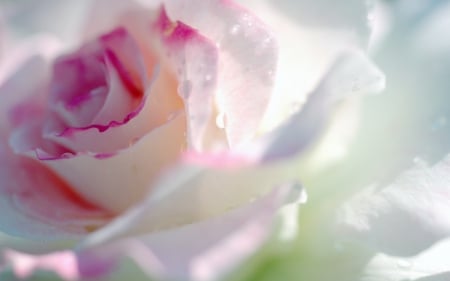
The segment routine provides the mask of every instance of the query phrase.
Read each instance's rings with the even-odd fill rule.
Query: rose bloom
[[[396,257],[417,254],[448,234],[448,216],[441,216],[448,198],[448,160],[430,166],[419,160],[418,166],[385,184],[378,189],[358,190],[407,165],[366,164],[367,160],[389,155],[382,149],[357,149],[361,144],[376,147],[391,147],[399,141],[380,142],[374,135],[378,125],[370,125],[371,115],[359,115],[361,94],[381,91],[384,85],[384,76],[365,54],[368,44],[380,48],[378,59],[382,64],[385,54],[390,54],[390,38],[370,37],[370,26],[380,33],[390,14],[402,14],[392,6],[379,4],[375,10],[355,0],[339,8],[325,1],[243,1],[236,3],[228,0],[150,1],[131,2],[98,0],[69,5],[48,1],[37,4],[4,4],[5,26],[0,26],[0,114],[0,230],[6,234],[1,243],[0,280],[56,278],[67,280],[121,280],[125,279],[211,280],[220,278],[286,280],[328,280],[337,276],[343,280],[362,278],[420,278],[428,275],[408,275],[423,268],[436,275],[444,271],[410,266],[410,260]],[[28,9],[38,9],[31,24],[42,24],[40,30],[50,30],[58,36],[46,34],[24,39],[19,34]],[[229,275],[250,256],[261,265],[275,259],[269,270],[249,270]],[[354,135],[358,119],[375,131],[362,138]],[[415,151],[403,153],[400,147],[388,161],[423,155]],[[298,205],[307,201],[303,185],[308,188],[309,200],[298,217]],[[379,132],[389,129],[403,138],[406,131],[384,126]],[[270,237],[275,249],[266,248],[267,256],[261,248]],[[355,136],[356,148],[344,153]],[[405,231],[415,228],[415,234],[403,239]],[[376,16],[376,22],[367,21],[368,11]],[[391,38],[398,37],[393,23]],[[379,274],[387,270],[396,273],[387,276]],[[386,66],[395,78],[396,69]],[[343,156],[346,164],[336,164]],[[329,271],[318,270],[325,265]]]

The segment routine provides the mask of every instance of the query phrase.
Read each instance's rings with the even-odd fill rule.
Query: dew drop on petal
[[[253,26],[253,22],[251,20],[251,16],[250,18],[249,14],[245,13],[242,17],[242,22],[249,27],[252,27]]]
[[[241,27],[239,24],[237,24],[233,25],[230,29],[230,34],[232,35],[236,35],[240,33]]]
[[[216,118],[216,123],[217,127],[221,129],[225,129],[226,125],[226,116],[224,112],[222,112],[218,114]]]

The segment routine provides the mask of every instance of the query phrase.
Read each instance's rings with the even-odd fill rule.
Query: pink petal
[[[153,65],[145,65],[140,50],[132,37],[126,29],[119,27],[82,46],[79,50],[58,59],[55,63],[49,91],[50,107],[62,120],[65,126],[79,128],[95,125],[106,125],[112,121],[120,122],[138,106],[144,93],[144,88],[147,83],[147,68],[153,68]],[[58,132],[64,128],[54,128]]]
[[[109,78],[110,80],[108,98],[100,111],[96,113],[96,117],[91,122],[95,122],[85,127],[77,128],[70,127],[58,132],[57,128],[61,126],[57,123],[53,124],[54,120],[50,120],[49,126],[44,128],[43,132],[43,137],[67,148],[77,153],[91,152],[96,153],[114,153],[118,150],[126,148],[132,140],[137,140],[151,130],[150,116],[152,111],[150,108],[151,105],[144,96],[141,103],[133,109],[133,104],[134,100],[130,100],[129,94],[120,81],[114,69],[109,69]],[[102,122],[95,123],[97,119]],[[92,99],[88,103],[93,104]],[[79,112],[75,114],[83,114]]]
[[[69,128],[60,133],[51,132],[51,128],[44,130],[44,138],[51,140],[70,149],[78,153],[89,152],[100,154],[105,153],[114,153],[119,150],[124,149],[147,134],[147,133],[171,120],[183,107],[181,101],[176,94],[176,90],[173,86],[174,82],[170,74],[161,70],[160,73],[155,74],[153,85],[149,83],[141,103],[134,109],[128,112],[123,120],[110,119],[109,123],[105,125],[93,125],[83,128]],[[123,107],[119,104],[121,95],[120,92],[126,92],[126,90],[117,78],[115,78],[116,73],[112,69],[111,74],[110,94],[116,94],[115,97],[109,98],[107,102],[115,103],[115,105],[119,110]],[[105,108],[100,114],[105,117],[109,114],[115,115],[116,109],[108,108],[111,113],[107,113]]]
[[[130,33],[124,27],[119,27],[105,35],[102,35],[99,40],[105,49],[105,55],[110,63],[116,69],[123,84],[127,90],[128,93],[135,97],[140,98],[143,94],[143,89],[148,80],[147,73],[147,68],[152,68],[153,64],[146,65],[141,52],[146,51],[147,50],[140,50],[139,47]]]
[[[272,231],[271,227],[276,214],[280,207],[298,195],[298,191],[290,185],[285,185],[274,189],[266,195],[247,205],[229,212],[223,215],[201,222],[169,230],[134,237],[110,243],[103,244],[90,247],[81,248],[79,256],[81,261],[80,268],[82,272],[107,262],[111,263],[120,260],[125,257],[129,257],[139,266],[142,271],[151,277],[166,278],[177,280],[195,280],[200,281],[215,280],[229,272],[258,250]],[[111,273],[106,270],[103,274]],[[83,259],[89,262],[83,263]],[[143,215],[140,219],[145,219]]]
[[[217,128],[211,126],[215,119],[213,107],[217,83],[218,67],[218,56],[217,49],[213,42],[203,36],[198,31],[187,25],[181,22],[176,22],[172,21],[168,18],[164,8],[161,8],[158,16],[154,24],[154,31],[158,36],[160,41],[159,50],[161,56],[166,58],[169,63],[171,71],[175,73],[178,81],[178,93],[184,99],[187,115],[189,145],[194,147],[198,150],[202,150],[208,145],[207,141],[213,141],[208,139],[214,132]]]
[[[75,127],[80,127],[88,125],[101,108],[103,102],[106,98],[106,91],[94,92],[93,89],[104,88],[106,85],[105,71],[103,63],[103,53],[101,47],[93,44],[82,47],[79,51],[60,58],[55,61],[53,65],[53,75],[48,81],[49,85],[48,94],[48,104],[61,119],[66,126]]]
[[[170,17],[194,28],[201,34],[216,43],[219,49],[219,58],[220,74],[217,78],[218,88],[216,100],[218,113],[223,120],[225,130],[229,143],[232,147],[253,137],[261,122],[268,105],[274,83],[273,79],[277,61],[277,48],[273,34],[268,29],[262,22],[249,12],[230,1],[202,0],[190,0],[188,1],[165,1],[165,6]]]
[[[187,108],[189,144],[198,150],[202,150],[219,144],[223,146],[225,132],[216,126],[215,121],[218,113],[224,114],[228,111],[233,111],[230,118],[226,116],[227,127],[226,131],[228,135],[244,134],[242,140],[254,134],[264,112],[270,95],[270,89],[272,85],[267,78],[273,72],[276,59],[273,40],[261,23],[248,14],[235,6],[231,7],[225,3],[223,9],[231,19],[227,20],[228,28],[242,20],[253,27],[244,27],[245,35],[235,36],[229,36],[229,40],[219,40],[217,34],[204,33],[203,28],[193,29],[198,27],[188,22],[171,20],[165,15],[164,8],[156,19],[152,19],[152,12],[148,11],[146,15],[131,5],[119,4],[124,9],[99,9],[110,2],[98,1],[95,10],[102,13],[100,22],[94,30],[98,32],[114,24],[124,24],[138,38],[151,37],[155,31],[160,34],[161,44],[157,47],[160,57],[164,57],[163,68],[166,61],[170,64],[170,71],[176,74],[179,82],[179,94],[184,97]],[[250,50],[257,44],[252,41],[260,40],[261,36],[265,39],[264,46],[258,46],[258,56],[254,56],[253,52],[247,51],[242,55],[241,50]],[[224,15],[216,14],[215,25],[223,28]],[[217,73],[219,66],[224,73],[221,84],[217,85]],[[218,58],[217,45],[225,46],[222,53]],[[155,20],[153,31],[144,27]],[[257,102],[247,103],[242,101],[250,100],[256,97]],[[246,80],[242,79],[240,73],[245,71]],[[241,65],[240,61],[246,61],[253,60],[245,65]],[[243,113],[246,117],[244,121],[240,120]],[[267,65],[271,65],[271,70],[267,71]],[[220,12],[221,7],[217,7],[216,12]],[[149,42],[141,42],[144,46]],[[215,108],[216,103],[221,108]]]
[[[104,224],[110,217],[107,213],[89,204],[73,192],[67,184],[42,165],[32,160],[12,154],[2,137],[0,143],[0,176],[1,180],[0,185],[0,226],[1,231],[15,236],[46,240],[77,238]]]
[[[175,78],[163,65],[158,73],[155,61],[147,62],[146,53],[153,51],[138,48],[128,31],[122,28],[118,28],[106,35],[100,37],[98,44],[102,46],[100,51],[111,55],[106,58],[106,69],[108,77],[108,93],[105,101],[99,100],[104,104],[101,109],[92,108],[93,99],[87,100],[87,105],[94,114],[82,114],[82,112],[73,111],[77,120],[79,115],[88,116],[88,126],[81,127],[77,126],[64,129],[64,125],[57,122],[57,118],[53,118],[44,129],[44,137],[55,142],[71,151],[78,152],[113,153],[128,146],[132,142],[137,140],[153,129],[164,124],[174,116],[176,112],[183,108],[181,100],[176,93],[176,83]],[[77,95],[81,88],[77,86],[80,79],[72,81],[60,82],[71,78],[66,75],[62,79],[58,79],[59,74],[57,72],[54,79],[54,86],[62,87],[60,93],[62,97],[65,93],[67,85],[72,83]],[[76,70],[75,77],[86,78],[84,72],[80,69]],[[91,50],[88,45],[82,48],[79,54],[75,52],[75,58],[82,56],[83,49]],[[103,62],[97,62],[93,69],[103,66]],[[60,110],[57,103],[56,111],[60,113],[67,110]],[[89,59],[82,64],[90,63]],[[147,34],[147,38],[151,38],[151,34]],[[93,87],[87,85],[89,90]],[[68,113],[69,119],[72,113]],[[95,118],[89,118],[95,114]],[[64,65],[60,66],[64,69]]]
[[[86,155],[80,154],[75,157],[47,160],[42,162],[66,180],[75,191],[91,202],[115,213],[120,213],[141,199],[147,192],[152,180],[177,158],[185,143],[185,119],[183,114],[180,114],[166,124],[152,131],[129,147],[114,154],[106,154]],[[46,157],[38,151],[38,158]],[[32,152],[29,157],[37,157]]]

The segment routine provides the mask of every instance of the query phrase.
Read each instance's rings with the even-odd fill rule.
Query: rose
[[[268,137],[269,144],[272,144],[272,145],[266,146],[270,149],[266,150],[265,154],[259,153],[256,154],[256,156],[266,156],[266,158],[271,158],[272,161],[275,157],[279,156],[278,157],[281,155],[277,155],[273,150],[273,147],[274,149],[273,143],[278,144],[276,143],[280,141],[284,142],[286,136],[285,132],[292,128],[293,124],[295,124],[298,122],[292,122],[285,126],[289,129],[287,130],[281,130],[280,129],[281,133],[280,135],[276,134],[272,135],[271,134],[272,138]],[[302,111],[308,113],[307,117],[309,117],[312,113],[311,108],[319,106],[318,107],[324,110],[325,111],[320,111],[320,113],[325,112],[329,105],[327,96],[325,95],[321,92],[318,92],[321,94],[316,94],[319,98],[313,99],[311,100],[315,102],[312,102],[306,106],[306,109],[311,109],[309,110]],[[49,258],[45,257],[33,263],[31,263],[31,266],[41,266],[45,267],[46,263],[49,263],[45,261],[51,261],[53,257],[54,256],[50,256]],[[130,221],[129,217],[136,220],[136,212],[132,212],[127,216],[123,216],[126,218],[121,221],[125,220],[124,221],[129,223]],[[15,254],[13,254],[9,256],[11,257],[13,261],[20,261],[23,257],[19,255]],[[308,127],[307,127],[305,122],[304,121],[299,123],[300,125],[300,129],[308,129]],[[69,254],[67,255],[60,255],[63,258],[68,258],[68,261],[72,261],[69,259],[73,258],[73,256]],[[299,149],[295,146],[288,147],[290,150],[287,152],[295,151]],[[137,229],[129,228],[123,228],[123,224],[120,229],[122,230],[128,231],[130,230],[132,231]],[[329,86],[329,82],[330,83],[329,79],[325,79],[323,85]],[[297,117],[293,119],[295,121],[304,116],[304,114],[303,115],[295,116]],[[114,229],[114,225],[120,225],[120,221],[119,219],[117,224],[112,224],[112,227],[108,229]],[[86,258],[84,251],[83,254],[79,253],[78,257],[82,256]],[[206,163],[209,165],[213,165],[215,163],[210,161]],[[244,177],[247,171],[245,169],[243,171],[243,175],[240,177]],[[239,150],[234,150],[238,152],[238,156],[243,151],[238,149]],[[277,147],[282,148],[286,148],[283,146],[276,145],[275,148]],[[341,71],[340,67],[342,67],[339,63],[337,69]],[[172,243],[177,240],[172,238],[170,243]],[[134,210],[142,211],[142,208],[137,208]],[[116,247],[123,247],[123,245],[121,246],[120,242]],[[67,272],[59,272],[62,274],[67,274]],[[146,207],[143,209],[148,208],[148,206],[144,205],[140,205]],[[42,154],[38,154],[38,156],[42,158]],[[213,174],[213,177],[217,177],[217,174]],[[253,185],[255,185],[258,187],[262,187],[258,185],[253,183]],[[231,155],[232,156],[234,156],[230,159],[233,160],[235,156]],[[165,185],[163,186],[170,187],[170,185],[169,185]],[[131,221],[132,224],[137,223],[135,222]],[[196,155],[194,155],[194,159],[196,159]],[[138,215],[137,219],[141,219]],[[222,217],[222,221],[225,221],[224,217],[223,219]],[[177,267],[173,267],[170,269],[174,269]],[[260,145],[264,148],[265,147],[264,145]],[[170,234],[165,237],[170,237]],[[124,244],[127,245],[131,245],[128,243]],[[58,258],[59,255],[54,255]],[[99,233],[105,233],[105,231],[101,232]],[[339,95],[340,93],[341,92],[336,93]],[[251,154],[250,154],[250,156],[255,156]],[[211,160],[215,160],[213,157]],[[203,161],[205,159],[199,159]],[[234,163],[230,162],[230,165]],[[225,175],[229,176],[229,173]],[[30,269],[30,267],[29,267],[25,269]],[[99,252],[102,253],[101,249]],[[272,140],[275,139],[275,142]],[[112,247],[113,250],[115,248],[113,247]],[[22,163],[18,163],[18,165],[20,164]],[[253,216],[256,217],[257,219],[257,216]],[[222,230],[221,233],[223,234]],[[264,159],[264,157],[261,158]],[[252,160],[252,158],[249,159]],[[9,165],[13,166],[10,164],[9,164]],[[198,225],[195,226],[198,227]],[[348,89],[343,89],[346,90]],[[284,152],[286,151],[281,151]],[[48,159],[43,159],[46,160]],[[271,198],[274,199],[276,198]],[[24,272],[23,270],[22,273]]]
[[[4,137],[2,151],[5,167],[2,176],[6,184],[19,178],[14,172],[20,169],[27,175],[18,186],[3,188],[3,207],[22,221],[31,217],[40,221],[30,226],[3,218],[5,231],[24,236],[54,235],[66,238],[82,236],[98,227],[103,227],[87,237],[75,253],[63,252],[35,259],[12,252],[5,255],[19,276],[28,275],[33,269],[55,266],[55,259],[62,258],[73,267],[55,269],[65,278],[85,277],[105,263],[109,265],[99,273],[108,272],[115,261],[111,256],[118,253],[132,258],[152,274],[184,278],[209,279],[230,268],[230,258],[239,260],[252,252],[264,239],[274,213],[295,188],[291,183],[298,177],[281,160],[300,153],[319,132],[334,102],[349,93],[365,92],[380,84],[380,75],[359,51],[339,51],[337,59],[301,111],[271,132],[257,131],[271,91],[275,65],[274,39],[262,23],[248,12],[226,1],[198,2],[168,2],[160,9],[134,13],[127,9],[117,10],[126,28],[117,28],[117,18],[98,16],[106,22],[94,25],[108,30],[99,37],[93,36],[79,49],[56,59],[53,64],[54,74],[48,78],[40,61],[30,60],[21,71],[3,84],[5,100],[1,108],[11,121],[2,125]],[[37,67],[42,75],[21,90],[15,77],[23,77]],[[188,139],[181,138],[168,150],[164,145],[174,135],[183,136],[185,123]],[[159,161],[153,170],[144,154],[148,149]],[[187,240],[201,233],[209,233],[204,242],[191,244]],[[121,175],[97,175],[120,167]],[[179,158],[179,151],[186,143],[188,151]],[[182,247],[183,251],[175,258],[172,249]],[[160,110],[153,103],[152,97],[160,100],[155,104],[168,106]],[[17,212],[11,202],[18,202],[22,209]],[[178,84],[180,97],[170,81]],[[124,213],[111,222],[109,216]],[[235,78],[230,74],[243,72],[243,76]],[[160,61],[159,69],[155,71],[155,59]],[[14,151],[14,155],[6,145],[6,138]],[[39,185],[41,196],[32,190]],[[43,204],[53,201],[52,210]],[[125,191],[123,187],[131,183],[133,188]],[[218,19],[213,28],[208,24]],[[196,18],[194,11],[204,14]],[[255,196],[253,204],[245,204]],[[311,119],[320,122],[311,126]],[[153,256],[142,257],[143,252]]]

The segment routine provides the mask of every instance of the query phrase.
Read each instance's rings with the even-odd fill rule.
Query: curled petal
[[[258,159],[262,158],[266,161],[275,160],[295,155],[303,151],[320,135],[333,111],[336,102],[349,96],[380,91],[384,89],[385,79],[383,74],[365,55],[358,51],[346,51],[335,62],[315,90],[310,94],[309,98],[302,108],[297,112],[283,125],[259,139],[254,143],[241,147],[239,154],[247,155],[247,158],[254,159]]]
[[[185,121],[184,114],[180,114],[166,124],[150,132],[145,136],[127,148],[112,154],[102,154],[86,155],[80,154],[75,157],[54,159],[43,162],[69,183],[75,191],[89,201],[115,213],[120,213],[140,200],[147,192],[152,180],[158,176],[166,167],[176,159],[185,145]],[[41,155],[39,150],[37,158],[45,158],[45,154]],[[134,186],[129,186],[131,182]]]
[[[82,236],[103,225],[111,217],[108,213],[88,203],[72,191],[69,186],[45,167],[36,162],[21,156],[14,155],[9,149],[4,141],[0,141],[0,179],[0,206],[2,216],[0,216],[0,231],[16,236],[44,240],[78,239]]]
[[[218,113],[223,120],[219,126],[224,128],[230,146],[234,146],[253,137],[259,126],[268,105],[272,90],[277,58],[277,46],[273,35],[263,23],[248,11],[230,1],[221,1],[211,0],[207,1],[195,0],[196,1],[165,1],[165,6],[170,17],[194,28],[201,34],[216,43],[220,53],[219,60],[221,75],[217,77],[218,92],[216,100]]]
[[[77,152],[112,153],[129,145],[130,141],[134,141],[142,137],[149,131],[167,122],[182,106],[176,94],[176,90],[172,89],[167,73],[160,71],[152,64],[146,66],[143,55],[128,31],[122,27],[116,29],[100,37],[94,42],[83,47],[76,53],[61,59],[57,63],[52,83],[53,99],[52,109],[62,117],[62,123],[56,115],[49,119],[44,129],[44,138],[49,139],[65,147],[70,151]],[[73,125],[72,119],[80,119],[79,115],[88,122]],[[85,67],[94,72],[89,75],[84,74]],[[98,75],[99,82],[91,77]],[[69,92],[66,87],[77,89]],[[75,96],[67,97],[68,93]],[[79,83],[86,84],[78,87]],[[151,72],[147,68],[154,68]],[[151,76],[153,81],[148,80]]]
[[[406,280],[423,281],[447,281],[450,277],[450,267],[447,261],[450,257],[450,239],[445,239],[428,249],[413,257],[407,257],[409,258],[388,255],[379,253],[372,258],[364,269],[363,276],[375,280],[383,280],[402,281]]]
[[[134,109],[130,111],[125,110],[126,114],[124,118],[119,120],[111,119],[105,125],[101,124],[95,124],[82,128],[68,128],[59,133],[53,131],[51,122],[49,127],[44,128],[43,137],[78,153],[90,152],[100,154],[114,153],[119,150],[127,147],[130,143],[139,139],[152,129],[156,122],[149,122],[152,118],[152,105],[153,98],[145,96],[140,104]],[[122,94],[127,92],[123,85],[118,79],[114,70],[111,70],[111,75],[110,94],[116,96],[107,99],[108,104],[112,99],[116,102],[120,102]],[[125,102],[114,105],[120,110],[124,107],[127,107]],[[152,88],[148,88],[147,94],[152,95],[158,93],[153,93]],[[178,110],[177,105],[172,108],[174,112]],[[109,111],[116,112],[111,107]]]
[[[289,0],[241,0],[240,2],[265,21],[275,34],[279,45],[279,58],[275,81],[273,97],[261,129],[265,131],[278,126],[283,121],[291,115],[293,109],[300,105],[308,98],[308,94],[312,92],[332,64],[343,50],[350,48],[366,49],[370,33],[368,15],[368,1],[350,0],[337,8],[333,0],[318,0],[314,1],[302,0],[295,1]]]
[[[61,57],[54,63],[53,76],[50,83],[49,93],[49,104],[51,108],[66,126],[80,128],[91,124],[106,125],[112,120],[117,121],[123,120],[128,113],[134,109],[142,97],[148,80],[146,67],[153,68],[152,64],[146,66],[135,41],[127,30],[121,26],[82,46],[77,52]],[[113,106],[116,110],[111,110]]]
[[[212,135],[216,127],[211,127],[215,117],[214,112],[214,102],[219,64],[218,60],[219,56],[218,51],[213,42],[206,38],[196,30],[189,26],[181,22],[174,22],[169,19],[164,8],[161,8],[159,15],[155,21],[154,26],[155,33],[159,36],[160,45],[162,56],[166,56],[172,70],[176,75],[178,82],[178,94],[183,98],[186,108],[188,127],[188,143],[196,149],[201,150],[208,144],[205,140]]]

